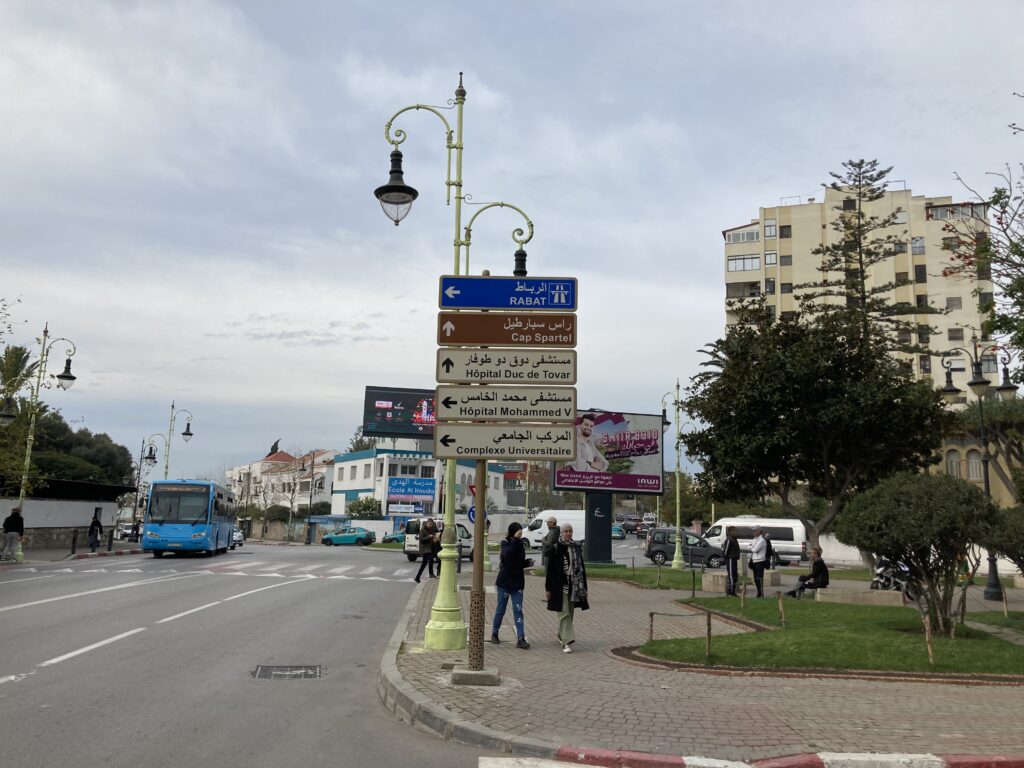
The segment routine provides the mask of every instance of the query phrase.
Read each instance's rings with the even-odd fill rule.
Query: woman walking
[[[738,574],[738,562],[741,556],[740,546],[736,534],[736,530],[735,526],[728,526],[726,533],[726,538],[725,545],[723,549],[723,559],[725,563],[727,575],[727,589],[726,594],[730,596],[737,596]]]
[[[432,518],[428,518],[420,526],[418,535],[419,547],[419,553],[422,558],[421,564],[414,581],[419,583],[424,569],[428,569],[429,578],[435,578],[435,558],[434,547],[438,540],[437,528]]]
[[[558,612],[559,618],[558,639],[563,644],[563,653],[571,653],[575,638],[573,619],[576,606],[583,610],[589,609],[587,582],[581,544],[573,539],[573,529],[571,524],[563,524],[561,530],[561,538],[556,542],[547,566],[545,582],[548,610]]]
[[[517,638],[517,648],[524,649],[531,648],[525,637],[525,626],[522,606],[525,583],[524,569],[532,564],[532,560],[527,558],[522,540],[522,524],[513,521],[508,527],[508,534],[500,543],[499,569],[496,580],[497,596],[497,603],[492,625],[491,643],[500,644],[499,633],[509,600],[511,599],[515,629]]]

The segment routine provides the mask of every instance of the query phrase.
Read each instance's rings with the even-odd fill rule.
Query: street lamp
[[[515,229],[512,236],[518,247],[515,254],[515,275],[526,275],[526,253],[523,247],[533,236],[533,223],[521,209],[503,202],[485,203],[474,215],[463,230],[461,216],[463,202],[471,199],[462,190],[463,113],[467,92],[460,79],[453,98],[445,108],[415,103],[399,110],[385,123],[385,138],[393,148],[388,182],[375,190],[374,194],[388,218],[397,225],[405,218],[418,195],[418,191],[405,183],[399,146],[408,136],[402,129],[391,130],[394,122],[404,112],[425,110],[440,119],[445,129],[447,156],[446,205],[451,203],[454,188],[454,275],[461,274],[463,249],[465,253],[464,271],[468,274],[472,224],[485,209],[508,206],[525,218],[527,230]],[[455,511],[456,461],[446,460],[444,479],[444,530],[442,536],[441,575],[430,617],[425,629],[424,647],[434,650],[456,650],[466,647],[466,626],[463,621],[455,577],[456,543]],[[470,630],[470,668],[482,669],[483,645],[483,613],[484,603],[482,558],[475,557],[470,602],[473,621]],[[455,131],[451,126],[442,111],[455,109]],[[477,483],[482,498],[485,484]],[[478,470],[485,462],[477,462]],[[482,526],[482,514],[478,519]]]
[[[157,462],[155,438],[162,438],[164,442],[164,480],[169,478],[169,459],[175,422],[178,415],[182,413],[187,414],[187,421],[185,430],[180,434],[186,443],[195,435],[191,430],[191,423],[193,416],[190,411],[183,409],[176,409],[174,401],[171,402],[169,427],[167,433],[156,433],[150,436],[147,441],[148,452],[143,459],[151,466]]]
[[[76,379],[71,370],[71,358],[76,352],[76,345],[64,337],[49,339],[48,325],[46,323],[40,343],[40,351],[36,369],[35,383],[30,384],[31,390],[29,405],[29,422],[24,463],[20,486],[18,506],[22,507],[26,494],[31,463],[31,457],[34,440],[34,432],[38,411],[39,398],[41,389],[48,386],[46,370],[50,352],[54,344],[62,341],[67,343],[66,362],[62,373],[49,376],[56,380],[56,385],[63,390],[71,389]],[[2,413],[3,421],[9,424],[14,418],[12,405],[8,399]]]
[[[312,510],[314,491],[314,483],[318,475],[326,482],[326,474],[323,472],[315,472],[315,454],[312,454],[309,469],[310,473],[309,496],[307,511],[306,523],[305,544],[310,546],[311,542],[310,530],[311,530],[310,518],[312,514]],[[304,472],[307,470],[304,459],[300,471]]]
[[[971,337],[972,350],[954,346],[950,351],[959,351],[964,353],[970,358],[972,378],[967,384],[977,398],[979,414],[979,434],[978,439],[981,446],[983,473],[983,485],[986,496],[991,500],[988,442],[984,413],[984,399],[990,388],[990,382],[982,374],[982,356],[987,352],[1001,349],[995,344],[981,350],[979,355],[978,340],[976,334]],[[1002,600],[1003,592],[998,576],[996,557],[991,548],[988,553],[988,571],[983,597],[988,600]],[[945,370],[945,385],[940,392],[948,404],[955,404],[963,392],[952,383],[952,362],[944,357],[941,362]],[[1003,380],[995,390],[1003,401],[1013,400],[1018,388],[1009,381],[1009,357],[1005,355],[1002,359],[1003,367]]]
[[[680,483],[681,479],[680,456],[680,448],[682,433],[680,417],[681,411],[680,388],[679,380],[677,380],[673,402],[675,417],[675,451],[676,455],[675,470],[675,507],[676,515],[675,550],[671,566],[674,570],[684,568],[684,561],[682,553],[682,538],[680,500]],[[662,396],[662,419],[663,425],[668,426],[666,415],[666,399],[674,396],[671,391]]]

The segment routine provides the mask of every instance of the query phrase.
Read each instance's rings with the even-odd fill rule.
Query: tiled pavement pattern
[[[527,580],[525,607],[527,633],[532,649],[516,650],[508,612],[500,646],[485,643],[485,666],[499,668],[502,680],[500,687],[450,686],[443,663],[465,664],[466,652],[422,652],[421,644],[437,581],[424,582],[409,605],[406,639],[395,660],[402,684],[416,696],[448,711],[453,719],[484,727],[526,744],[614,749],[737,760],[752,760],[816,752],[981,753],[995,755],[1024,754],[1024,687],[879,680],[715,674],[640,666],[617,659],[608,652],[613,647],[641,644],[647,637],[649,611],[682,612],[671,600],[685,593],[641,590],[628,585],[595,580],[591,584],[591,610],[576,614],[577,641],[574,654],[563,654],[556,638],[556,615],[544,610],[542,580],[532,577]],[[704,635],[704,619],[673,620],[658,616],[656,637],[671,634]],[[493,615],[494,594],[487,594],[487,619]],[[715,633],[739,630],[716,621]],[[459,591],[468,617],[468,591]],[[460,585],[469,584],[466,572],[459,577]]]

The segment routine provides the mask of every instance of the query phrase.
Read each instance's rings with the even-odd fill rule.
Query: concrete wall
[[[73,532],[78,530],[78,544],[80,548],[86,546],[88,528],[95,510],[100,509],[100,520],[104,527],[104,544],[109,531],[115,527],[118,511],[117,502],[55,500],[45,499],[26,499],[22,504],[25,532],[24,548],[28,550],[47,548],[70,548]],[[17,504],[17,499],[0,498],[0,518],[6,518]]]

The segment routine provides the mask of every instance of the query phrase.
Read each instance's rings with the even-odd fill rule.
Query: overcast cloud
[[[172,476],[200,476],[261,457],[278,437],[283,448],[345,447],[359,421],[365,385],[434,387],[437,276],[452,272],[453,209],[444,205],[445,139],[440,122],[425,112],[403,114],[406,181],[421,190],[419,199],[399,229],[385,219],[371,191],[387,179],[389,150],[382,125],[398,109],[417,102],[444,106],[465,71],[465,188],[477,202],[503,200],[525,209],[536,225],[527,263],[532,275],[577,276],[580,282],[580,405],[657,413],[662,395],[697,372],[700,347],[722,334],[724,321],[721,229],[742,224],[782,197],[812,194],[846,158],[879,158],[918,195],[960,194],[954,170],[985,187],[985,173],[1021,159],[1022,141],[1005,127],[1023,114],[1020,42],[1024,4],[928,2],[519,2],[60,2],[0,1],[0,234],[0,296],[17,300],[14,342],[33,345],[44,324],[77,344],[75,389],[45,395],[72,422],[110,435],[136,452],[143,437],[166,430],[171,399],[194,414],[194,441],[172,447]],[[518,216],[498,209],[481,216],[474,228],[471,273],[510,274]]]

